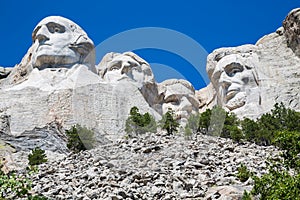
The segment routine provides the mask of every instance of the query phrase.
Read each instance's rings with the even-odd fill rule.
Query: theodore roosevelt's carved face
[[[189,115],[194,111],[196,112],[199,108],[199,103],[195,96],[195,91],[191,84],[187,81],[183,80],[179,80],[171,79],[160,83],[162,88],[164,89],[164,102],[162,106],[162,110],[164,114],[165,113],[169,110],[167,109],[172,109],[175,113],[177,119],[179,119],[184,122],[186,122],[188,118]]]
[[[215,68],[212,74],[211,79],[217,91],[218,98],[224,106],[231,110],[241,107],[246,104],[247,96],[247,88],[257,87],[256,73],[255,72],[254,66],[251,66],[251,63],[248,63],[246,58],[243,57],[236,54],[232,54],[224,57],[217,63]]]
[[[44,19],[36,26],[32,34],[32,37],[34,44],[36,47],[32,55],[33,66],[40,69],[47,68],[66,67],[68,68],[77,63],[84,64],[94,65],[94,60],[93,50],[94,46],[92,41],[88,37],[86,33],[75,23],[65,18],[57,16],[52,16]]]

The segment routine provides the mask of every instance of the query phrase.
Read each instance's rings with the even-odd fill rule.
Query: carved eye
[[[122,61],[117,61],[119,60],[115,61],[112,61],[108,67],[109,71],[118,70],[120,69],[122,65]]]
[[[236,75],[238,73],[243,71],[243,66],[241,64],[237,63],[232,63],[224,67],[224,70],[228,76],[232,77]]]
[[[110,68],[111,71],[120,69],[120,67],[116,65],[115,65],[111,67]]]
[[[59,27],[55,27],[54,30],[54,32],[60,32],[60,28]]]
[[[47,26],[48,30],[52,33],[64,33],[65,31],[65,27],[59,24],[52,22],[48,23]]]
[[[241,70],[237,68],[233,69],[227,74],[232,77],[232,75],[233,77],[236,73],[241,72]]]

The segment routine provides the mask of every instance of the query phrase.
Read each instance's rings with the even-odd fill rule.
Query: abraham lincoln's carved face
[[[232,54],[224,57],[220,60],[218,62],[212,74],[211,79],[217,91],[218,98],[222,102],[224,106],[231,110],[241,107],[246,104],[247,96],[246,92],[247,88],[252,87],[257,87],[257,81],[256,74],[254,70],[254,66],[251,66],[251,63],[248,63],[246,58],[243,57],[236,54]]]

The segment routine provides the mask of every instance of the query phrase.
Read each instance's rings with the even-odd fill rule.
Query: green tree
[[[161,120],[160,121],[160,125],[162,129],[167,130],[168,135],[173,134],[173,133],[178,131],[179,123],[176,121],[174,112],[173,110],[169,108],[167,112],[163,115]]]
[[[43,163],[47,162],[45,151],[41,149],[38,147],[36,147],[36,148],[32,150],[31,154],[28,155],[29,165],[32,166],[39,165]]]
[[[251,142],[255,142],[256,136],[259,130],[259,126],[258,123],[253,120],[252,120],[248,118],[244,118],[241,122],[241,125],[242,131],[246,140]]]
[[[130,133],[143,134],[147,132],[151,132],[153,133],[157,132],[157,126],[154,117],[147,112],[144,114],[140,114],[139,109],[135,106],[131,108],[129,117],[127,118],[125,126],[125,131],[130,134]]]
[[[234,113],[230,113],[226,112],[225,115],[224,125],[220,136],[224,138],[230,138],[236,140],[234,141],[238,141],[243,138],[243,135],[241,131],[238,127],[240,122]]]
[[[241,121],[242,132],[247,140],[255,143],[261,145],[271,145],[275,135],[279,131],[300,131],[300,113],[286,107],[281,102],[280,104],[276,103],[273,109],[268,113],[263,114],[262,116],[255,121],[247,118]]]
[[[209,127],[210,125],[211,113],[211,109],[207,109],[206,111],[200,114],[198,124],[198,128],[197,128],[199,132],[203,134],[207,134],[208,132]]]
[[[71,127],[71,129],[65,131],[68,139],[67,146],[70,150],[77,153],[81,151],[92,149],[95,146],[96,142],[95,136],[93,131],[81,126],[77,124]]]
[[[274,159],[270,159],[268,163],[268,173],[260,177],[256,176],[253,176],[254,184],[252,194],[256,195],[260,194],[260,199],[278,199],[299,200],[300,198],[300,161],[299,155],[300,151],[300,132],[296,131],[278,131],[274,137],[274,143],[283,151],[279,158]]]
[[[296,169],[299,173],[300,171],[300,159],[299,154],[300,156],[300,132],[294,131],[278,131],[275,136],[274,143],[277,146],[283,151],[281,155],[283,159],[283,161],[282,162],[287,169]]]

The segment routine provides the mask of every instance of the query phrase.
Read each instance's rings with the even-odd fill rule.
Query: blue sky
[[[0,66],[13,66],[19,62],[31,44],[31,32],[38,22],[45,17],[51,15],[59,15],[70,19],[80,25],[88,34],[97,47],[109,38],[129,30],[147,27],[156,27],[174,31],[187,37],[203,47],[204,52],[211,53],[215,48],[234,46],[245,44],[253,44],[261,37],[274,31],[281,26],[283,20],[290,10],[300,6],[300,2],[293,0],[261,0],[243,1],[239,0],[215,1],[188,0],[184,1],[154,0],[144,2],[135,0],[129,1],[88,1],[42,0],[23,1],[1,0],[0,5],[1,42],[0,55]],[[138,39],[153,40],[154,44],[153,48],[141,45],[134,51],[150,63],[154,63],[154,72],[158,82],[171,77],[179,78],[183,77],[187,79],[198,89],[204,86],[206,82],[201,70],[205,68],[205,54],[200,52],[199,57],[186,58],[185,55],[178,55],[177,50],[181,51],[188,42],[184,39],[176,40],[174,35],[165,38],[167,42],[170,37],[175,45],[171,48],[165,48],[158,45],[165,40],[153,36],[149,31],[146,35],[138,35]],[[199,60],[199,66],[193,66],[190,59]],[[197,55],[197,51],[192,47],[187,51],[192,51]],[[101,56],[101,51],[96,59],[98,64]],[[113,47],[119,46],[114,42]],[[122,49],[127,49],[123,45]]]

